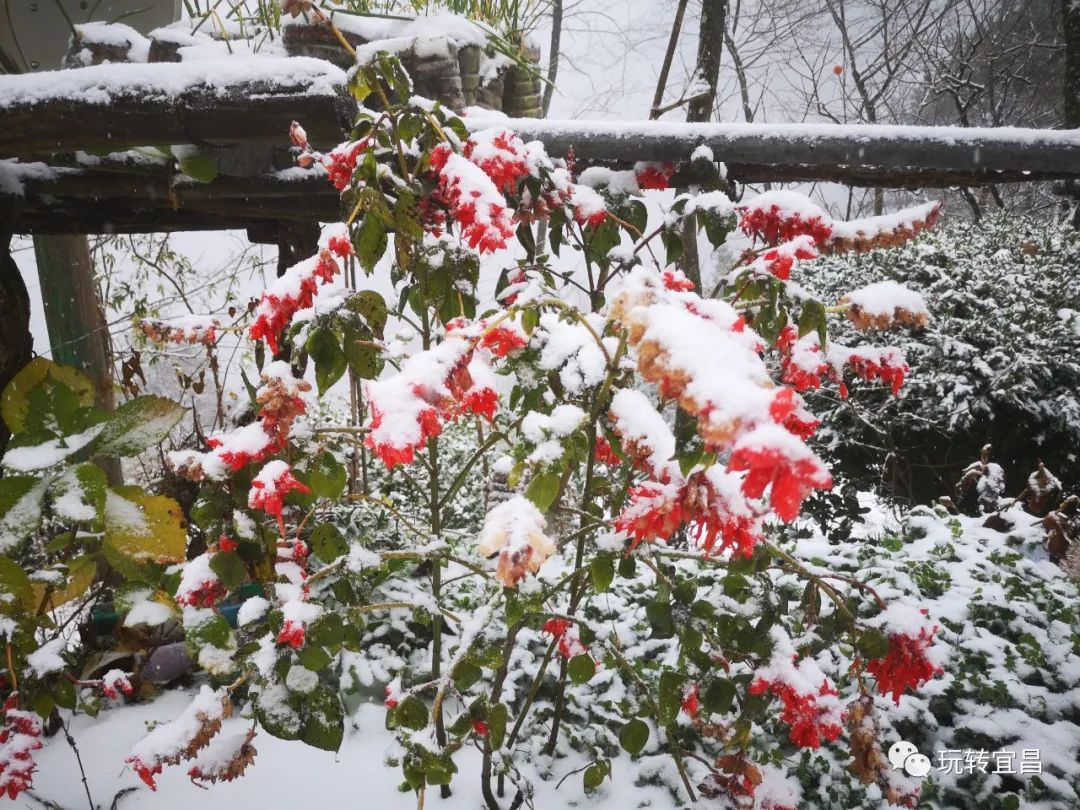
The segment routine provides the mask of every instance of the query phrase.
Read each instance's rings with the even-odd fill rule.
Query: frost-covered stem
[[[564,657],[560,663],[560,669],[551,731],[544,751],[550,756],[554,751],[563,714],[565,710],[565,693],[567,670],[567,661]],[[581,526],[586,521],[595,468],[596,433],[595,426],[597,415],[591,415],[589,426],[589,447],[588,458],[581,502]],[[568,614],[572,618],[585,592],[587,580],[575,579],[572,586]],[[589,533],[582,533],[577,540],[574,569],[575,574],[583,569],[585,544]],[[610,367],[606,382],[612,379],[617,367]],[[594,409],[602,401],[603,387],[598,393]]]
[[[660,713],[659,708],[648,686],[624,657],[619,649],[609,641],[608,647],[618,664],[637,685],[648,702],[654,717],[659,722]],[[665,733],[668,738],[671,754],[691,804],[697,801],[696,797],[683,761],[683,753],[670,728],[664,727]]]
[[[813,573],[791,555],[782,549],[770,543],[765,544],[770,552],[784,560],[795,572],[800,574],[816,584],[823,590],[854,627],[856,623],[856,619],[840,595],[836,590],[819,576]]]
[[[515,644],[517,635],[524,623],[520,622],[509,628],[503,648],[500,666],[494,677],[489,703],[493,706],[501,702],[502,688],[508,671],[509,663]],[[483,756],[481,782],[482,795],[489,810],[499,810],[499,805],[491,790],[491,765],[492,753],[490,737],[485,737],[483,747]],[[502,795],[504,783],[500,773],[498,792]]]
[[[462,468],[442,497],[441,505],[445,506],[456,493],[464,483],[469,473],[475,464],[483,458],[487,451],[499,440],[508,441],[504,433],[493,430]],[[522,419],[518,419],[510,429],[515,429]]]
[[[89,787],[85,770],[78,747],[74,738],[71,734],[68,725],[61,720],[61,725],[63,729],[66,741],[71,748],[75,756],[80,773],[84,789],[90,810],[96,810]]]
[[[511,750],[538,693],[548,666],[556,648],[558,639],[552,639],[546,652],[543,660],[534,678],[524,703],[516,718],[515,723],[504,747]],[[500,793],[502,788],[502,780],[500,776]]]
[[[335,37],[349,55],[355,61],[356,55],[356,51],[333,22],[333,21],[321,12],[316,6],[312,5],[311,10],[317,21],[325,25],[331,30]]]

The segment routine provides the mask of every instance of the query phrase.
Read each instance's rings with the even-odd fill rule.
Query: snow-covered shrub
[[[1080,236],[1068,225],[1010,215],[975,223],[958,220],[895,249],[820,258],[804,278],[805,285],[828,300],[853,287],[890,278],[923,293],[934,317],[921,333],[889,335],[889,342],[901,347],[914,371],[897,397],[884,397],[871,390],[856,391],[847,402],[816,397],[813,407],[830,412],[821,436],[845,473],[865,485],[883,484],[901,498],[924,502],[948,492],[962,470],[989,442],[993,458],[1005,468],[1009,493],[1017,495],[1040,459],[1067,483],[1080,480],[1080,314],[1076,286],[1076,268],[1080,262]]]
[[[109,416],[95,412],[87,378],[39,359],[3,394],[3,417],[16,434],[1,463],[13,474],[0,479],[0,571],[14,712],[85,705],[89,689],[119,696],[121,672],[80,681],[74,652],[46,615],[61,596],[96,598],[93,582],[116,584],[114,605],[121,627],[178,623],[204,684],[186,711],[154,728],[126,759],[148,788],[175,765],[199,781],[232,781],[258,765],[253,733],[338,751],[354,694],[383,686],[395,763],[422,807],[427,790],[455,782],[466,745],[477,750],[484,804],[497,810],[500,782],[528,797],[520,752],[576,758],[584,792],[600,790],[612,772],[614,751],[652,755],[646,775],[684,803],[706,797],[722,807],[784,809],[801,802],[792,756],[846,741],[862,757],[858,777],[895,803],[914,805],[924,786],[887,768],[870,694],[902,700],[940,674],[939,619],[904,598],[888,602],[872,586],[779,546],[780,526],[796,524],[809,494],[832,488],[831,471],[806,443],[820,425],[799,392],[871,383],[899,392],[910,369],[898,347],[831,341],[830,315],[878,329],[922,327],[930,316],[921,295],[887,280],[851,287],[838,301],[809,298],[798,284],[816,255],[899,244],[934,224],[935,204],[854,222],[835,221],[801,195],[774,191],[736,204],[720,191],[723,173],[710,159],[711,191],[677,197],[653,229],[638,193],[665,185],[674,168],[650,165],[584,177],[501,125],[473,133],[440,106],[415,97],[400,63],[382,52],[356,66],[350,90],[362,102],[352,140],[322,155],[296,123],[290,132],[300,166],[321,165],[341,196],[344,222],[325,228],[318,252],[271,282],[241,328],[205,321],[143,325],[148,338],[203,341],[211,353],[222,329],[241,329],[258,348],[243,378],[254,418],[162,455],[174,475],[198,487],[188,515],[171,498],[107,484],[91,458],[131,455],[167,434],[181,414],[176,403],[144,396]],[[689,227],[721,246],[737,225],[753,242],[719,298],[706,298],[670,262]],[[318,422],[312,405],[346,382],[350,424]],[[602,725],[573,711],[596,685],[613,697]],[[31,536],[49,565],[31,579],[15,561]],[[474,502],[485,465],[506,484],[480,513]],[[393,304],[360,276],[342,285],[346,266],[386,275]],[[592,618],[608,608],[616,576],[634,589],[623,612]],[[454,428],[476,430],[475,450],[445,448]],[[548,245],[536,245],[530,223],[547,221]],[[253,724],[241,733],[223,732],[236,712]],[[262,592],[230,613],[245,588]],[[295,375],[307,357],[315,384]],[[388,475],[365,478],[362,470],[377,463]],[[661,413],[678,409],[678,435]]]

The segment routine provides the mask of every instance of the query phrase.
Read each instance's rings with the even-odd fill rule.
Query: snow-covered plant
[[[804,280],[808,289],[825,296],[840,296],[851,287],[887,280],[913,286],[928,300],[935,317],[917,334],[888,337],[920,372],[895,398],[861,390],[845,403],[835,398],[813,398],[826,423],[819,437],[827,443],[846,477],[870,486],[880,480],[900,497],[924,502],[948,491],[963,469],[989,443],[1006,476],[1009,495],[1019,494],[1029,473],[1044,461],[1063,481],[1080,481],[1080,459],[1074,451],[1080,441],[1080,316],[1075,287],[1075,268],[1080,258],[1080,240],[1068,225],[1010,215],[976,222],[954,221],[921,239],[895,249],[820,258]],[[839,339],[860,338],[876,344],[875,335],[857,332],[853,323]]]
[[[676,197],[659,223],[650,223],[641,189],[663,188],[675,170],[667,165],[577,174],[571,159],[555,158],[502,125],[473,133],[441,106],[412,96],[408,78],[393,57],[358,64],[350,87],[363,104],[351,141],[318,153],[298,123],[290,133],[301,166],[321,166],[341,195],[344,223],[326,228],[319,252],[272,282],[254,308],[246,334],[274,356],[248,385],[254,419],[166,455],[170,469],[199,488],[189,517],[207,548],[193,548],[184,566],[151,550],[166,528],[150,515],[153,497],[101,487],[100,509],[63,512],[78,489],[61,463],[74,450],[114,436],[108,424],[84,416],[58,434],[50,423],[8,450],[9,469],[49,469],[47,483],[5,477],[2,521],[39,515],[27,493],[56,493],[72,546],[125,578],[181,622],[193,657],[211,680],[181,717],[156,727],[127,760],[150,787],[165,767],[185,763],[193,779],[216,781],[244,773],[255,756],[251,733],[223,735],[230,712],[240,711],[265,733],[336,751],[346,728],[342,696],[352,681],[386,682],[387,720],[407,789],[449,788],[465,745],[481,751],[483,799],[494,810],[506,779],[526,799],[531,789],[518,770],[522,734],[531,734],[545,756],[583,739],[585,790],[595,790],[611,774],[612,739],[633,756],[658,746],[669,760],[671,779],[663,780],[685,802],[704,795],[732,808],[798,805],[798,783],[781,766],[784,756],[841,743],[847,711],[873,716],[873,693],[901,702],[942,671],[935,645],[941,621],[774,541],[776,527],[798,520],[807,496],[833,486],[827,465],[806,444],[819,424],[799,392],[878,380],[895,393],[909,369],[899,348],[840,344],[830,339],[829,315],[845,317],[862,328],[924,327],[930,316],[920,296],[896,284],[864,284],[823,302],[805,293],[804,264],[820,254],[891,245],[916,235],[936,220],[936,205],[851,223],[835,221],[800,195],[776,192],[735,204],[721,190],[723,172],[711,165],[715,189]],[[738,229],[753,241],[718,297],[704,295],[673,265],[687,227],[720,246]],[[348,372],[366,383],[353,392],[363,425],[310,429],[311,386],[296,374],[308,359],[321,396]],[[33,624],[8,661],[22,688],[60,689],[67,672],[61,643],[33,650]],[[618,576],[645,588],[647,631],[670,653],[651,659],[640,627],[592,619]],[[508,491],[471,533],[449,530],[464,485],[480,464],[503,476]],[[857,741],[870,763],[857,775],[893,802],[914,805],[919,782],[889,771],[868,718]],[[405,509],[371,491],[350,490],[348,469],[358,454],[356,437],[410,496]],[[388,304],[374,288],[324,294],[355,260],[369,274],[388,266],[397,304]],[[342,531],[340,518],[352,504],[383,511],[397,529],[391,542]],[[620,695],[603,724],[581,726],[573,705],[594,683],[617,684]],[[476,450],[448,475],[440,442],[447,431],[470,422],[478,433]],[[110,519],[146,542],[135,555],[114,554],[109,542]],[[245,601],[233,627],[222,603],[252,582],[264,594]],[[799,579],[804,595],[796,606],[778,596],[773,576]],[[406,635],[423,640],[404,661],[385,648]],[[37,419],[68,419],[66,401],[33,408]],[[822,667],[823,654],[850,661],[842,682],[835,668]],[[576,254],[574,271],[557,270],[552,254]],[[530,224],[545,221],[547,245],[537,244]],[[127,433],[115,439],[125,451],[138,449]]]

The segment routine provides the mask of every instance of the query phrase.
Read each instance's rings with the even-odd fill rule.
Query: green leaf
[[[218,576],[229,591],[234,590],[243,583],[245,572],[243,563],[236,551],[215,553],[210,559],[210,567]]]
[[[325,451],[318,456],[308,474],[308,483],[315,496],[335,500],[344,492],[348,477],[347,469],[334,455]]]
[[[214,180],[218,175],[219,171],[216,159],[213,154],[201,152],[189,152],[185,149],[183,154],[177,156],[180,172],[199,182],[208,183]]]
[[[68,469],[51,483],[49,490],[49,499],[53,514],[64,522],[76,522],[99,521],[103,518],[106,492],[108,486],[104,471],[99,467],[89,462]]]
[[[72,408],[89,408],[94,402],[94,386],[90,378],[76,369],[61,366],[43,357],[38,357],[25,366],[9,381],[0,398],[0,417],[13,433],[22,433],[35,424],[41,425],[49,414],[38,412],[32,405],[32,395],[40,389],[48,387],[59,387],[74,395],[72,402]]]
[[[583,653],[573,657],[569,660],[567,670],[573,683],[578,684],[582,684],[588,682],[595,674],[596,669],[594,659],[587,653]]]
[[[546,512],[558,497],[561,484],[561,476],[556,472],[545,472],[534,476],[530,482],[525,494],[527,498],[533,502],[541,512]]]
[[[343,350],[349,367],[356,376],[362,379],[373,379],[377,378],[382,368],[381,352],[378,347],[372,344],[369,336],[359,329],[347,326],[344,330],[343,339]]]
[[[489,743],[493,751],[497,750],[502,747],[505,736],[509,713],[507,706],[501,703],[497,703],[490,711],[487,719],[489,734]]]
[[[349,548],[348,543],[337,528],[332,523],[320,523],[312,532],[310,540],[313,551],[319,559],[327,563],[332,562],[348,552]]]
[[[803,337],[811,332],[816,331],[819,337],[820,345],[825,348],[827,340],[827,318],[824,306],[821,302],[813,299],[807,299],[802,304],[802,309],[799,319],[798,328],[799,338]]]
[[[867,629],[862,632],[858,640],[857,646],[859,650],[866,658],[871,659],[883,658],[888,653],[889,645],[888,639],[884,633],[876,629]]]
[[[452,676],[455,686],[459,691],[464,692],[482,677],[482,669],[474,663],[466,660],[461,662],[454,670]]]
[[[255,713],[260,726],[272,736],[284,740],[297,740],[301,738],[303,725],[300,715],[290,703],[282,700],[283,688],[265,690],[259,693],[256,700]]]
[[[316,379],[319,393],[323,394],[344,375],[347,367],[347,361],[337,336],[328,326],[314,329],[309,336],[305,346],[307,352],[315,363]]]
[[[369,212],[362,217],[361,223],[354,236],[354,248],[359,262],[365,271],[369,275],[373,272],[375,267],[386,251],[388,244],[388,239],[386,227],[378,217],[373,215]]]
[[[113,411],[97,439],[93,449],[95,455],[106,457],[131,457],[164,440],[187,412],[180,404],[168,398],[150,395],[135,398],[121,405]]]
[[[333,659],[321,646],[313,644],[307,644],[302,649],[297,652],[297,658],[302,666],[308,670],[314,672],[319,672],[330,664]]]
[[[620,745],[631,755],[637,755],[643,750],[649,738],[650,732],[648,724],[638,718],[633,718],[620,729],[619,736]]]
[[[590,792],[599,787],[610,772],[610,766],[606,761],[602,761],[591,764],[585,771],[583,775],[583,785],[586,792]]]
[[[53,698],[56,704],[62,708],[69,709],[73,709],[76,707],[77,699],[75,688],[73,683],[65,678],[61,678],[57,680],[52,692]]]
[[[426,706],[416,695],[410,695],[401,701],[395,710],[395,717],[398,725],[405,728],[416,730],[424,729],[428,723],[428,711]]]
[[[682,699],[685,676],[672,670],[665,670],[661,675],[659,684],[658,697],[659,721],[666,726],[674,722],[678,714]]]
[[[381,339],[383,335],[388,316],[388,310],[384,298],[377,292],[373,290],[361,290],[348,298],[344,305],[346,309],[362,317],[367,324],[373,335]]]
[[[8,615],[24,611],[35,611],[37,606],[33,604],[33,588],[28,575],[22,567],[7,557],[0,555],[0,600],[0,613]]]
[[[729,711],[736,694],[735,683],[728,679],[720,677],[715,679],[706,689],[702,700],[706,713],[724,714]]]
[[[594,589],[597,593],[601,593],[607,590],[613,580],[615,572],[615,562],[613,556],[609,555],[603,555],[595,557],[591,562],[590,567]]]
[[[652,638],[671,638],[675,632],[671,604],[665,600],[653,600],[646,607],[646,616],[652,628]]]
[[[41,524],[44,499],[50,478],[40,479],[33,476],[10,475],[0,478],[0,550],[7,550],[22,542],[36,531]]]
[[[337,692],[321,685],[305,696],[301,705],[302,723],[300,738],[304,742],[318,749],[336,752],[339,748],[343,737],[344,725],[344,711]]]

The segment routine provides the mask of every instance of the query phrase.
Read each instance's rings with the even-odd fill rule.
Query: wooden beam
[[[1080,130],[1042,130],[1015,128],[978,128],[811,124],[692,124],[638,121],[560,121],[537,119],[487,119],[477,116],[466,121],[474,129],[497,124],[513,130],[524,140],[540,140],[552,156],[565,155],[572,149],[576,159],[630,164],[636,161],[687,161],[696,147],[704,145],[728,167],[729,175],[745,182],[792,180],[848,182],[861,185],[953,185],[968,178],[980,182],[1025,181],[1080,177]]]
[[[58,151],[114,151],[133,146],[182,144],[287,143],[290,121],[302,121],[312,142],[322,146],[335,146],[351,128],[357,106],[346,90],[344,73],[332,65],[309,58],[269,58],[257,60],[210,60],[185,64],[116,64],[34,74],[0,76],[0,158]]]

